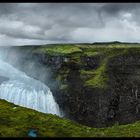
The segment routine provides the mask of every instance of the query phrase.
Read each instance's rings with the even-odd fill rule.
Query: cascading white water
[[[0,86],[0,98],[3,99],[4,99],[15,104],[19,105],[36,110],[41,112],[55,114],[59,116],[61,116],[60,110],[58,104],[56,103],[51,91],[50,90],[47,86],[39,81],[32,78],[28,76],[24,73],[18,70],[11,65],[1,60],[0,61],[0,76],[8,77],[9,79],[8,81],[4,81]]]

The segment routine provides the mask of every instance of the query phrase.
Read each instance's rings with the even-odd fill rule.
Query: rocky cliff
[[[98,127],[104,127],[109,126],[115,124],[125,124],[132,123],[140,119],[140,78],[140,44],[122,44],[116,43],[114,44],[88,44],[84,45],[80,44],[76,44],[74,45],[70,44],[35,46],[30,46],[14,47],[10,48],[5,59],[29,75],[33,77],[42,81],[50,87],[59,105],[65,113],[65,117],[69,118],[78,122],[89,126]]]

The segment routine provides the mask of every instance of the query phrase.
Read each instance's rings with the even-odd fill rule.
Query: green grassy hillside
[[[93,128],[81,125],[77,123],[71,121],[67,119],[61,118],[55,115],[41,113],[33,110],[18,106],[3,100],[0,100],[0,136],[3,137],[26,137],[28,136],[28,132],[30,129],[34,129],[38,131],[37,132],[38,137],[139,137],[140,135],[140,123],[139,121],[135,123],[127,125],[119,125],[121,126],[116,125],[112,127],[106,128]]]

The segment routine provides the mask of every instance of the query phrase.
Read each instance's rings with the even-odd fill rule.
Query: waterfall
[[[9,78],[9,80],[2,82],[2,84],[0,86],[0,98],[3,99],[4,99],[17,105],[18,105],[36,110],[44,113],[48,113],[55,114],[59,116],[61,116],[60,110],[58,104],[56,103],[51,91],[50,90],[47,86],[38,80],[36,80],[26,75],[25,73],[18,70],[11,65],[1,60],[0,61],[0,76],[3,76]]]

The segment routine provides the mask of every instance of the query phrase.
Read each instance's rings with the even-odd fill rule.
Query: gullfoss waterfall
[[[15,68],[13,66],[2,60],[0,60],[0,76],[2,76],[7,78],[10,80],[7,80],[1,83],[0,88],[0,98],[21,106],[33,109],[44,113],[48,113],[55,114],[59,116],[62,116],[62,114],[57,103],[56,103],[51,91],[50,90],[46,85],[39,81],[32,78],[28,76],[23,72],[22,72]]]

